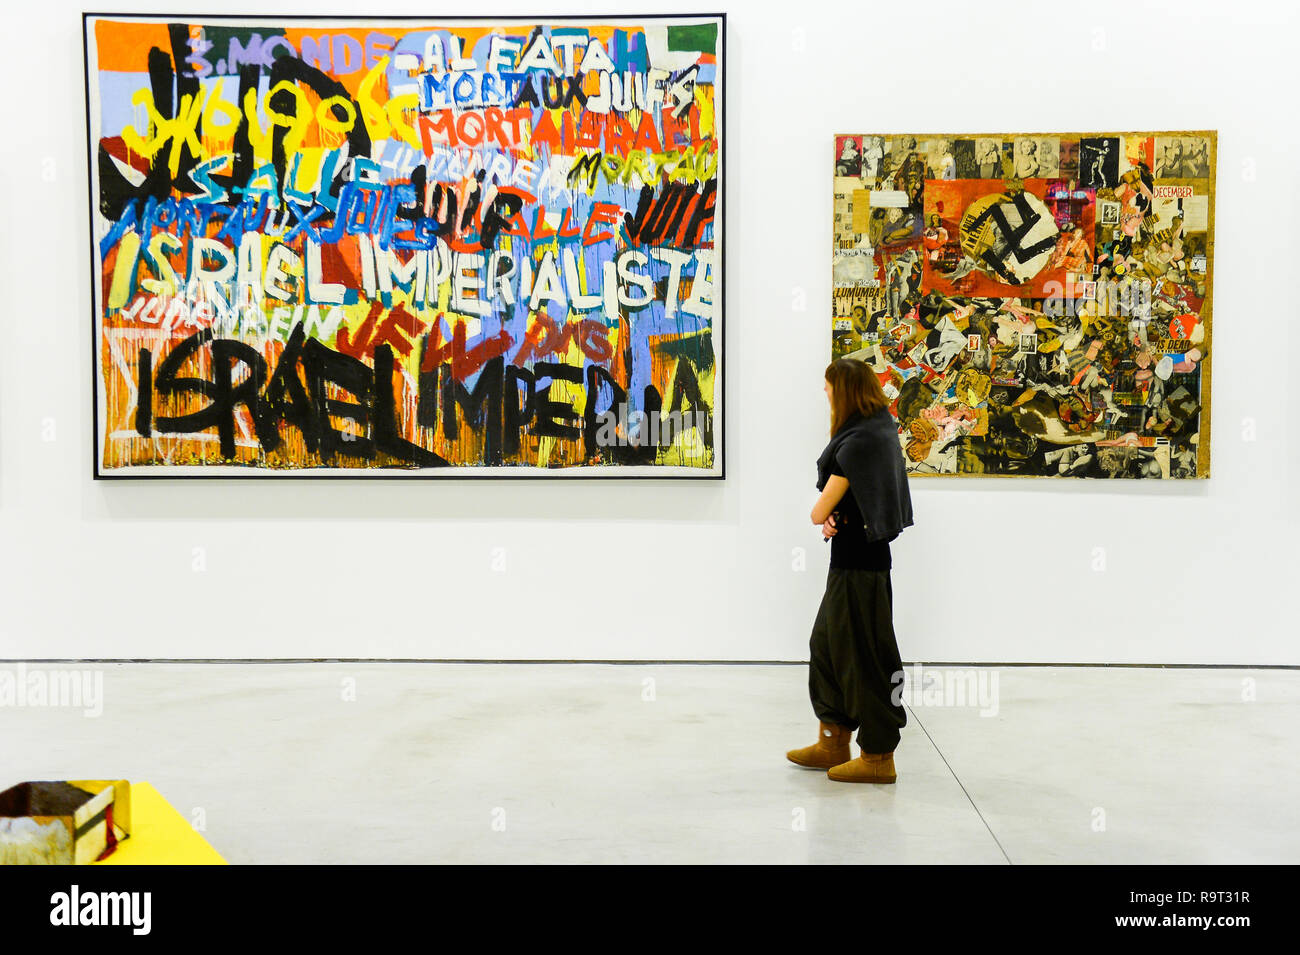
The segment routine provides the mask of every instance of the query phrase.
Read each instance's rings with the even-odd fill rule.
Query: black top
[[[837,532],[831,539],[831,552],[830,565],[831,569],[850,569],[888,571],[892,566],[889,540],[868,541],[861,513],[851,487],[836,506],[834,515]],[[844,472],[836,461],[830,464],[830,474],[844,477]]]
[[[887,407],[868,417],[854,411],[831,438],[817,462],[817,490],[823,490],[831,475],[832,463],[850,483],[850,493],[865,524],[867,541],[891,541],[913,523],[908,477],[899,441],[898,424]]]

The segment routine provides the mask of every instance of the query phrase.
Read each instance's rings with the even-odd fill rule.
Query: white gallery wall
[[[591,481],[91,481],[91,309],[80,5],[51,0],[19,7],[3,63],[5,220],[0,232],[0,658],[313,658],[802,660],[825,574],[829,549],[808,521],[817,456],[828,433],[821,375],[829,357],[832,135],[837,132],[907,132],[1219,129],[1214,292],[1212,477],[1207,481],[913,480],[916,525],[894,544],[896,624],[905,661],[1300,664],[1300,641],[1290,609],[1299,588],[1295,374],[1298,135],[1295,115],[1300,19],[1291,3],[1099,2],[1068,7],[1027,2],[701,3],[699,12],[727,9],[726,481]],[[232,4],[228,13],[358,14],[355,3]],[[465,5],[389,0],[365,12],[453,16]],[[473,13],[546,15],[543,0],[494,1]],[[616,3],[563,0],[556,14],[622,13]],[[627,12],[687,13],[690,3],[639,0]],[[188,12],[173,2],[118,10]]]

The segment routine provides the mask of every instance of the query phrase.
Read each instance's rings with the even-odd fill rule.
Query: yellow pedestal
[[[151,784],[144,782],[132,783],[130,796],[132,825],[130,838],[122,841],[110,856],[95,865],[226,865],[225,861],[176,809],[171,806]]]

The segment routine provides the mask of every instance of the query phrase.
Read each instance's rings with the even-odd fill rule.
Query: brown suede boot
[[[798,765],[809,768],[828,769],[850,758],[850,738],[853,731],[846,727],[831,723],[819,722],[818,742],[810,746],[787,752],[787,759]]]
[[[871,754],[863,752],[858,759],[844,762],[829,769],[828,778],[835,781],[863,783],[892,784],[896,782],[897,777],[892,753],[882,754]]]

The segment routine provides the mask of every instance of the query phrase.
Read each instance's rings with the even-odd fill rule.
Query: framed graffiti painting
[[[723,473],[724,16],[451,19],[84,15],[92,260],[96,477],[721,477]]]
[[[1213,131],[1163,132],[928,135],[839,135],[834,138],[834,215],[832,353],[868,361],[878,374],[900,425],[900,439],[911,474],[1176,479],[1210,476],[1210,373],[1216,135]]]

